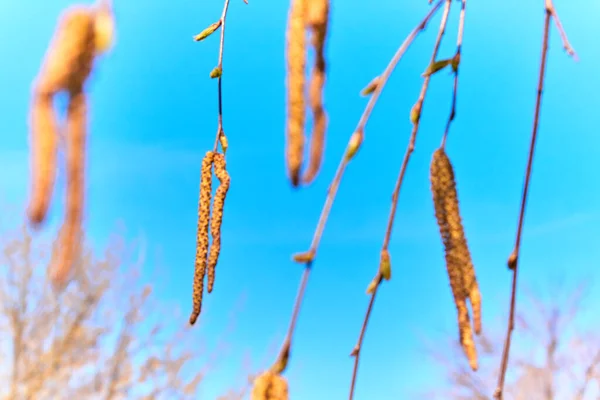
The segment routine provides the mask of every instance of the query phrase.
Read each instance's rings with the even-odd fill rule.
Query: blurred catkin
[[[308,183],[312,182],[318,173],[322,163],[324,153],[325,137],[327,125],[327,115],[324,109],[323,93],[326,77],[326,64],[324,52],[329,16],[329,0],[308,0],[307,7],[306,28],[310,29],[312,37],[312,44],[314,51],[314,65],[312,69],[309,86],[309,96],[310,106],[313,116],[313,131],[311,137],[310,159],[308,167],[303,176],[303,182]]]
[[[58,287],[65,285],[71,274],[72,266],[79,254],[82,231],[84,195],[84,178],[87,114],[86,95],[81,91],[71,95],[67,112],[66,137],[66,160],[67,182],[66,208],[64,221],[60,233],[58,246],[50,264],[49,275],[54,285]]]
[[[201,311],[202,301],[204,286],[204,280],[206,272],[209,237],[210,206],[212,186],[212,170],[213,160],[215,156],[215,152],[208,151],[203,159],[201,169],[200,197],[198,207],[198,217],[195,268],[193,286],[193,310],[189,320],[191,326],[195,323]]]
[[[31,195],[27,212],[28,218],[32,224],[40,224],[45,218],[50,202],[55,180],[57,164],[56,158],[58,134],[57,129],[57,122],[55,112],[52,107],[52,96],[46,95],[38,95],[33,98],[30,114],[30,126],[31,168],[32,182]]]
[[[207,292],[211,293],[214,285],[216,265],[217,265],[220,252],[221,240],[221,227],[223,216],[224,203],[230,184],[230,177],[226,169],[226,162],[223,154],[217,153],[214,157],[215,176],[219,179],[220,183],[215,195],[210,224],[210,230],[212,238],[208,259],[208,279]]]
[[[305,19],[307,0],[291,0],[286,37],[287,85],[287,144],[286,155],[289,176],[293,186],[298,186],[300,179],[300,172],[302,167],[305,136],[304,132],[305,126],[305,76],[306,54]]]
[[[477,370],[477,355],[470,323],[466,300],[470,299],[473,310],[475,330],[477,334],[481,332],[481,298],[470,253],[468,248],[459,210],[459,205],[453,169],[450,161],[443,148],[438,148],[433,155],[430,170],[431,187],[437,221],[444,246],[446,263],[450,284],[457,309],[461,344],[473,370]]]
[[[287,381],[281,376],[270,371],[267,371],[255,379],[251,395],[251,400],[288,400],[289,398]]]
[[[68,9],[61,15],[55,32],[44,58],[42,65],[34,83],[30,115],[32,187],[30,201],[28,207],[28,217],[31,223],[36,224],[43,222],[49,206],[54,184],[56,169],[57,125],[57,117],[52,107],[52,97],[62,90],[69,92],[73,96],[82,92],[84,84],[92,69],[95,52],[94,31],[95,14],[90,7],[76,6]]]

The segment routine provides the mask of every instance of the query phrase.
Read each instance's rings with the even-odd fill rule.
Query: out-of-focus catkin
[[[329,0],[308,0],[307,7],[306,27],[311,30],[312,41],[312,45],[314,52],[314,65],[312,69],[309,86],[309,98],[310,106],[313,116],[313,128],[311,139],[310,160],[306,171],[303,176],[303,181],[305,184],[312,182],[318,173],[322,163],[324,153],[325,137],[328,119],[324,107],[323,95],[326,77],[326,63],[324,51],[329,19]]]
[[[67,182],[66,205],[65,218],[61,230],[58,244],[50,265],[49,272],[50,278],[55,286],[60,287],[65,285],[71,274],[72,267],[79,254],[82,230],[84,195],[84,178],[87,113],[86,98],[83,92],[72,94],[70,99],[67,113],[66,136],[66,160]]]
[[[208,283],[207,288],[208,294],[212,292],[214,284],[216,267],[220,253],[221,239],[221,227],[223,216],[223,212],[225,200],[230,184],[230,177],[226,169],[226,162],[223,154],[217,153],[214,157],[214,162],[215,176],[219,179],[220,183],[215,195],[214,199],[210,225],[210,229],[212,240],[208,257]]]
[[[444,246],[446,263],[450,284],[457,309],[461,345],[473,370],[477,370],[477,355],[472,333],[466,300],[470,299],[473,310],[475,330],[477,334],[481,332],[481,297],[476,279],[474,268],[464,232],[459,210],[459,205],[453,169],[450,161],[443,148],[438,148],[433,155],[430,170],[431,188],[433,195],[435,214]]]
[[[287,85],[287,143],[286,156],[289,176],[293,186],[298,186],[300,179],[300,174],[303,162],[303,156],[305,137],[304,131],[305,127],[305,76],[306,54],[305,19],[307,0],[291,0],[286,37]]]
[[[31,195],[28,207],[28,218],[32,224],[40,224],[45,218],[53,189],[56,171],[57,117],[52,105],[53,97],[59,92],[64,90],[72,94],[82,93],[84,83],[92,70],[95,53],[94,32],[95,13],[89,7],[77,6],[66,10],[59,19],[56,30],[46,53],[38,75],[34,81],[30,115],[30,127],[32,184]]]
[[[208,247],[209,245],[209,231],[210,209],[212,186],[212,169],[215,153],[209,150],[203,159],[201,169],[201,175],[200,192],[198,208],[198,217],[195,268],[193,286],[193,309],[189,321],[192,326],[195,323],[201,311],[203,293],[204,289],[204,280],[206,272]]]
[[[45,218],[50,203],[55,181],[57,162],[57,124],[55,112],[52,107],[52,96],[39,94],[33,98],[30,115],[31,181],[31,193],[27,213],[29,221],[35,225],[40,224]]]
[[[255,379],[251,395],[251,400],[288,400],[289,398],[287,381],[281,376],[270,371],[267,371]]]

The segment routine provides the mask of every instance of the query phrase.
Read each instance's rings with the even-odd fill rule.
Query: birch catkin
[[[86,97],[83,92],[71,94],[67,114],[66,145],[66,158],[67,186],[65,218],[60,232],[58,246],[50,264],[49,271],[50,278],[56,287],[64,286],[70,276],[73,265],[79,253],[82,230],[84,195],[84,177],[87,115]]]
[[[304,131],[305,127],[305,79],[306,49],[305,26],[306,0],[291,0],[286,37],[287,85],[287,143],[286,156],[289,176],[293,186],[298,186],[302,167],[305,137]]]
[[[30,115],[30,128],[32,183],[31,195],[28,207],[28,217],[31,223],[38,224],[44,221],[49,206],[54,184],[56,171],[56,158],[58,129],[57,124],[57,116],[52,106],[53,97],[59,92],[64,90],[73,94],[82,92],[83,86],[92,69],[95,52],[94,31],[94,22],[95,14],[87,7],[78,6],[69,9],[61,15],[53,38],[46,53],[40,70],[34,84]]]
[[[324,151],[325,137],[327,125],[327,115],[324,109],[323,93],[326,77],[326,64],[324,52],[329,16],[329,0],[307,0],[307,10],[306,27],[311,30],[311,35],[312,45],[314,52],[314,65],[312,69],[309,86],[309,100],[313,118],[313,130],[311,136],[311,140],[310,159],[308,167],[303,176],[303,182],[308,183],[312,182],[318,173],[322,163]]]
[[[431,188],[433,196],[436,217],[445,250],[445,259],[451,287],[458,315],[458,322],[461,344],[473,370],[477,370],[477,355],[466,302],[469,298],[473,309],[475,330],[477,334],[481,332],[481,298],[459,211],[459,206],[453,169],[449,159],[442,147],[434,152],[430,169]]]
[[[45,218],[51,199],[54,186],[57,165],[57,125],[56,116],[52,106],[52,96],[45,94],[41,94],[34,97],[31,107],[30,116],[30,135],[32,188],[27,213],[29,221],[35,225],[40,224]]]
[[[226,162],[223,154],[217,153],[214,158],[214,162],[215,176],[219,179],[220,183],[215,195],[210,224],[210,229],[212,240],[208,257],[208,283],[207,288],[208,294],[212,292],[214,284],[216,267],[220,253],[221,239],[221,227],[223,216],[224,203],[230,184],[230,177],[226,169]]]
[[[267,371],[255,379],[251,395],[251,400],[288,400],[289,398],[287,381],[281,376],[270,371]]]
[[[189,320],[191,326],[195,323],[201,311],[204,286],[204,280],[206,272],[208,247],[209,243],[209,233],[210,207],[212,187],[212,170],[213,160],[215,156],[215,152],[208,151],[203,159],[201,169],[200,197],[198,207],[198,217],[195,268],[193,286],[193,310]]]

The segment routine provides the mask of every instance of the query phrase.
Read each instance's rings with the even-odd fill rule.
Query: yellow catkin
[[[470,324],[466,300],[470,299],[473,310],[475,330],[478,334],[481,330],[481,298],[460,215],[458,199],[453,169],[449,159],[443,149],[441,148],[434,152],[431,164],[430,176],[436,217],[445,250],[446,264],[451,287],[458,313],[458,320],[461,343],[472,368],[477,370],[477,356]]]
[[[328,119],[323,106],[323,94],[326,77],[326,65],[324,51],[328,25],[329,15],[329,0],[307,0],[307,15],[305,23],[307,28],[311,29],[312,39],[312,46],[314,50],[314,65],[311,74],[309,89],[309,96],[310,106],[313,116],[313,128],[311,139],[310,159],[308,167],[303,176],[303,182],[308,184],[313,181],[318,173],[322,163],[324,151],[325,137]]]
[[[219,179],[220,183],[215,195],[214,199],[210,225],[210,229],[212,240],[208,257],[208,264],[207,290],[210,294],[213,289],[215,278],[215,272],[220,252],[221,242],[221,227],[223,216],[224,203],[230,184],[230,177],[226,169],[226,162],[223,154],[217,153],[214,158],[215,175]]]
[[[289,398],[287,381],[281,376],[269,371],[267,371],[255,379],[251,395],[251,400],[288,400]]]
[[[286,156],[289,176],[293,186],[298,186],[300,179],[300,172],[302,167],[305,136],[305,77],[306,55],[305,20],[306,0],[291,0],[286,37],[287,85],[287,143]]]
[[[30,114],[32,183],[31,196],[28,208],[28,217],[31,223],[36,224],[43,222],[49,206],[54,184],[56,169],[57,126],[55,111],[52,108],[52,100],[54,95],[63,90],[72,93],[80,93],[93,67],[94,51],[94,13],[90,7],[77,6],[68,9],[62,14],[33,86],[33,97]]]
[[[189,321],[192,326],[195,323],[201,311],[203,293],[204,289],[204,280],[206,272],[207,258],[209,239],[210,204],[211,200],[212,184],[212,166],[215,153],[208,151],[203,159],[201,169],[200,195],[198,209],[198,215],[197,236],[195,266],[193,285],[193,309]]]
[[[61,287],[65,285],[70,277],[73,266],[79,254],[81,242],[84,200],[85,158],[87,112],[86,97],[82,90],[81,92],[72,94],[70,99],[67,113],[66,134],[66,161],[67,185],[65,216],[59,237],[59,242],[49,268],[49,276],[55,287]]]
[[[55,113],[52,107],[52,96],[42,95],[34,97],[31,107],[30,118],[31,178],[32,185],[30,198],[27,210],[28,220],[35,225],[40,224],[45,218],[50,203],[55,181],[57,162],[57,122]]]

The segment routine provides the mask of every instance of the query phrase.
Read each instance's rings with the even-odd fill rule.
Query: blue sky
[[[405,36],[427,12],[427,1],[334,2],[328,49],[329,71],[325,100],[330,119],[326,154],[321,174],[313,185],[297,192],[289,187],[284,168],[284,34],[288,2],[232,1],[228,20],[224,64],[224,127],[229,139],[228,166],[232,181],[223,222],[223,246],[214,293],[207,297],[197,332],[213,344],[238,308],[229,352],[203,393],[210,400],[236,380],[246,350],[257,367],[283,338],[302,269],[290,261],[290,254],[308,248],[328,185],[366,101],[357,95],[364,85],[381,72]],[[100,247],[121,220],[132,238],[143,234],[149,249],[149,271],[158,269],[157,293],[186,310],[190,309],[200,161],[212,144],[216,128],[216,83],[207,76],[217,62],[218,36],[196,44],[191,37],[220,17],[221,1],[137,2],[115,0],[118,42],[112,53],[100,60],[89,86],[91,103],[86,225],[93,244]],[[513,244],[534,107],[543,21],[543,1],[510,0],[492,3],[468,2],[457,115],[447,147],[457,177],[463,217],[483,296],[484,330],[507,311],[510,276],[505,263]],[[356,340],[369,298],[363,292],[376,269],[390,204],[390,196],[410,132],[409,109],[417,98],[437,30],[438,16],[405,56],[383,93],[367,127],[365,143],[344,178],[321,245],[300,318],[289,374],[293,399],[346,398],[352,367],[350,352]],[[576,64],[563,53],[557,31],[552,29],[545,95],[521,258],[521,283],[536,287],[548,276],[563,275],[572,279],[597,269],[600,249],[596,244],[600,229],[600,190],[597,185],[600,79],[595,68],[600,62],[597,46],[599,2],[556,1],[557,10],[581,61]],[[456,332],[455,317],[429,190],[428,174],[431,155],[439,143],[450,105],[452,77],[444,72],[433,77],[423,113],[420,135],[403,186],[391,247],[394,279],[380,291],[365,341],[356,399],[411,399],[441,381],[434,366],[422,357],[421,338]],[[59,13],[70,1],[2,0],[0,7],[0,127],[0,200],[22,211],[28,190],[27,109],[31,84]],[[459,3],[455,5],[439,57],[450,57],[454,52]],[[51,220],[60,221],[62,204],[55,200]]]

